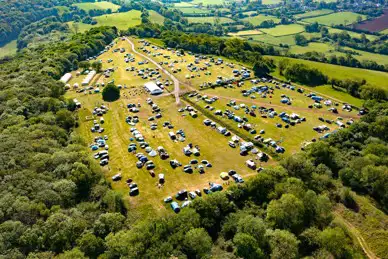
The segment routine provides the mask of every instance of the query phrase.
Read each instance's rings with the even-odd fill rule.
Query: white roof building
[[[67,73],[65,74],[61,77],[60,81],[66,84],[72,77],[72,74],[71,73]]]
[[[150,82],[144,84],[144,88],[152,95],[157,95],[163,93],[163,90],[159,87],[157,86],[155,82],[150,81]]]

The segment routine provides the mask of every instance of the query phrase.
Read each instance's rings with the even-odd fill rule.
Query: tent
[[[170,205],[172,209],[175,213],[179,213],[180,211],[180,207],[178,203],[176,202],[172,202]]]
[[[224,180],[228,180],[229,178],[228,174],[226,172],[222,172],[221,174],[220,172],[220,178]]]

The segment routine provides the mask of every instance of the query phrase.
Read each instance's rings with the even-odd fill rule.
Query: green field
[[[268,44],[273,45],[279,46],[280,44],[295,45],[294,35],[290,35],[275,37],[268,34],[263,34],[259,35],[255,35],[243,37],[250,40],[251,40]]]
[[[282,2],[282,0],[263,0],[262,3],[262,4],[267,5],[278,4]]]
[[[290,35],[302,32],[304,31],[304,26],[297,24],[291,24],[287,25],[279,25],[273,28],[265,29],[261,29],[262,32],[269,34],[273,36],[279,36]]]
[[[204,6],[211,5],[221,5],[225,2],[231,2],[227,0],[223,1],[225,0],[194,0],[190,3],[197,4],[201,4],[201,2]]]
[[[151,10],[149,11],[150,15],[150,18],[149,18],[151,22],[156,23],[162,25],[163,25],[165,18],[160,14],[153,10]]]
[[[116,26],[118,29],[123,30],[130,28],[128,27],[133,27],[141,24],[141,21],[140,16],[141,12],[136,10],[130,10],[132,11],[121,13],[117,13],[94,17],[93,18],[97,20],[97,24],[96,25],[92,25],[81,23],[77,23],[79,27],[79,32],[83,32],[90,29],[94,27],[105,26]],[[68,24],[73,31],[75,30],[73,26],[74,22],[69,22]]]
[[[367,16],[359,14],[350,12],[337,12],[339,13],[335,13],[327,15],[316,17],[304,19],[302,20],[310,23],[317,22],[321,24],[329,26],[334,25],[341,25],[339,24],[348,25],[357,22],[357,16],[361,16],[363,20],[367,18],[365,17]]]
[[[370,60],[374,61],[379,64],[385,65],[388,64],[388,55],[386,55],[374,53],[358,50],[346,47],[343,48],[346,50],[350,50],[359,53],[359,55],[354,55],[352,56],[359,60]]]
[[[204,8],[188,7],[182,7],[180,8],[175,8],[177,9],[183,13],[184,15],[195,14],[209,14],[212,12],[209,10]]]
[[[180,2],[178,3],[174,3],[174,7],[177,8],[188,7],[192,7],[196,6],[188,2]]]
[[[355,32],[344,30],[328,27],[329,34],[330,33],[338,33],[345,32],[351,36],[353,38],[358,38],[360,39],[362,35],[363,34]],[[372,41],[378,38],[378,36],[374,35],[365,34],[366,38],[371,41]]]
[[[380,31],[381,34],[388,34],[388,29],[384,29],[386,30]]]
[[[13,40],[2,47],[0,47],[0,58],[5,56],[12,55],[16,54],[17,50],[17,40]]]
[[[274,23],[279,23],[280,21],[281,20],[274,16],[264,15],[259,15],[257,16],[247,17],[241,20],[243,21],[252,23],[255,26],[259,26],[262,22],[266,21],[273,20]]]
[[[190,23],[212,23],[212,24],[216,23],[216,19],[218,19],[221,24],[231,23],[235,22],[234,20],[226,17],[188,17],[189,24]]]
[[[235,33],[228,33],[229,36],[244,36],[259,35],[264,33],[258,30],[242,30],[244,31],[239,31]]]
[[[323,15],[333,13],[333,11],[328,9],[323,9],[319,10],[316,10],[300,14],[298,14],[294,16],[296,19],[300,19],[314,17]]]
[[[90,10],[105,10],[110,9],[114,12],[115,12],[121,7],[118,5],[114,4],[110,2],[104,1],[100,1],[102,2],[89,2],[73,4],[73,5],[78,7],[81,9],[86,11],[87,12]]]
[[[70,10],[69,7],[65,6],[56,6],[55,8],[57,9],[59,14],[63,14],[65,11],[69,11]]]
[[[317,68],[322,72],[330,77],[341,79],[358,79],[360,80],[365,79],[369,84],[374,86],[388,88],[387,81],[388,83],[388,73],[384,72],[363,69],[357,68],[347,67],[329,64],[311,61],[289,58],[285,58],[294,63],[300,63],[305,64],[311,68]],[[284,59],[284,57],[269,56],[276,61],[279,61],[280,59]],[[275,76],[279,76],[278,71],[274,73]]]

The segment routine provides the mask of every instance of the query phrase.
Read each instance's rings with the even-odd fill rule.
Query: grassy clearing
[[[204,6],[211,5],[221,5],[225,2],[230,2],[232,1],[216,0],[194,0],[190,3],[197,4],[201,4],[201,2]]]
[[[339,13],[335,13],[327,15],[316,17],[304,19],[302,20],[310,23],[317,22],[321,24],[329,26],[334,25],[341,25],[339,24],[348,25],[357,22],[357,16],[361,16],[364,21],[367,17],[364,15],[359,14],[351,12],[337,12]]]
[[[303,54],[307,52],[312,52],[314,51],[327,54],[334,54],[340,56],[342,55],[343,56],[344,54],[335,50],[335,47],[331,45],[326,43],[314,42],[310,42],[307,46],[303,46],[295,45],[290,48],[290,52],[294,54]]]
[[[329,33],[338,33],[345,32],[349,34],[352,38],[361,38],[362,34],[360,33],[349,31],[334,28],[330,28],[330,26],[328,29]],[[378,36],[373,35],[365,34],[366,38],[372,41],[378,38]]]
[[[319,10],[316,10],[300,14],[298,14],[294,16],[296,19],[300,19],[314,17],[323,15],[333,13],[333,11],[328,9],[323,9]]]
[[[262,3],[262,4],[267,5],[277,4],[282,2],[282,0],[263,0]]]
[[[269,34],[273,36],[279,36],[290,35],[302,32],[304,31],[304,27],[298,24],[291,24],[287,25],[279,25],[273,28],[265,29],[261,29],[263,32]]]
[[[196,6],[188,2],[180,2],[178,3],[174,3],[174,7],[177,8],[190,7],[194,7]]]
[[[360,54],[358,55],[354,55],[354,57],[361,61],[364,60],[371,60],[377,62],[375,63],[381,64],[383,65],[388,64],[388,55],[378,54],[364,51],[352,49],[352,48],[345,47],[344,49],[354,51]]]
[[[259,15],[257,16],[247,17],[241,20],[244,21],[249,22],[253,24],[255,26],[259,26],[262,22],[266,21],[273,20],[274,23],[278,23],[281,21],[277,17],[268,15]]]
[[[187,15],[192,14],[209,14],[212,12],[209,10],[204,8],[190,7],[184,7],[180,8],[175,8],[181,11],[184,15],[187,14]]]
[[[115,12],[121,7],[118,5],[114,4],[110,2],[104,1],[100,1],[102,2],[89,2],[73,4],[73,5],[78,7],[81,9],[86,11],[87,12],[90,10],[105,10],[110,9],[114,12]]]
[[[111,12],[116,12],[120,7],[120,6],[110,2],[104,1],[100,1],[102,2],[91,2],[74,4],[72,5],[77,6],[81,9],[86,11],[87,12],[91,10],[105,10],[110,9],[113,11]]]
[[[259,35],[264,33],[258,30],[242,30],[244,31],[239,31],[235,33],[228,33],[229,36],[244,36]]]
[[[221,183],[223,181],[219,177],[220,172],[236,169],[243,176],[255,175],[257,173],[245,167],[244,162],[253,156],[244,157],[239,156],[237,149],[228,148],[228,138],[218,133],[217,131],[203,125],[204,116],[200,113],[197,118],[193,118],[186,113],[179,113],[174,99],[170,96],[154,97],[154,102],[161,107],[163,117],[155,121],[158,125],[158,129],[153,131],[150,128],[150,122],[146,119],[153,115],[150,106],[144,102],[150,96],[143,91],[142,83],[149,81],[136,77],[131,74],[126,77],[118,70],[125,70],[124,60],[124,53],[109,51],[100,56],[103,61],[103,68],[114,66],[118,68],[113,74],[118,76],[115,80],[116,84],[123,84],[129,80],[126,87],[121,92],[121,100],[106,104],[109,108],[109,112],[104,115],[105,122],[102,126],[106,129],[103,134],[109,137],[108,141],[110,157],[110,164],[103,169],[109,182],[114,174],[121,172],[123,177],[122,181],[112,183],[113,188],[122,193],[132,208],[148,210],[148,213],[153,210],[163,213],[165,209],[162,199],[169,195],[173,195],[179,190],[184,188],[188,190],[201,189],[207,186],[209,181]],[[162,160],[158,157],[152,158],[156,166],[155,171],[156,177],[154,178],[144,169],[137,169],[135,165],[137,160],[135,156],[127,152],[127,148],[130,141],[130,126],[125,121],[126,116],[135,114],[130,113],[126,107],[127,103],[138,103],[142,105],[138,114],[140,121],[136,126],[153,149],[163,145],[171,157],[166,160]],[[91,142],[98,134],[89,132],[93,121],[86,121],[86,116],[90,116],[94,107],[103,103],[100,94],[77,93],[71,90],[65,96],[69,98],[77,98],[84,106],[79,110],[80,126],[77,131],[87,142]],[[197,172],[190,174],[183,173],[181,168],[172,169],[169,163],[170,159],[176,159],[184,165],[194,158],[185,156],[181,149],[189,143],[200,146],[201,154],[197,160],[207,159],[214,167],[206,169],[202,175]],[[129,197],[128,193],[129,189],[124,182],[130,177],[139,185],[140,193],[138,197]],[[174,142],[168,136],[168,131],[175,131],[182,128],[186,135],[186,142]],[[166,183],[162,189],[157,187],[157,173],[165,173]],[[115,47],[125,47],[128,53],[130,48],[129,44],[125,41],[119,41]],[[169,121],[175,126],[172,130],[162,127],[162,122]],[[84,76],[78,76],[71,80],[70,84],[81,82]],[[130,65],[138,67],[137,62],[140,58],[135,54],[136,62]],[[107,63],[107,59],[113,59],[112,63]],[[147,63],[148,68],[154,66]],[[145,152],[139,148],[139,152]]]
[[[222,24],[231,23],[235,22],[233,19],[225,17],[189,17],[188,18],[189,23],[208,23],[215,24],[217,20]]]
[[[338,204],[335,211],[338,216],[347,222],[347,224],[351,224],[351,227],[357,230],[356,234],[361,235],[367,244],[369,249],[379,258],[387,258],[388,253],[388,249],[387,245],[388,241],[388,218],[386,214],[382,211],[381,211],[373,205],[373,201],[370,200],[366,197],[355,195],[355,199],[359,207],[359,211],[356,212],[345,207],[341,204]]]
[[[97,20],[97,25],[92,25],[81,23],[77,23],[79,27],[79,32],[83,32],[90,29],[94,27],[105,26],[115,26],[120,30],[124,30],[141,24],[141,21],[140,16],[141,12],[136,10],[130,10],[132,11],[121,13],[117,13],[105,15],[95,17],[93,18]],[[68,24],[73,31],[75,30],[73,26],[74,22],[69,22]]]
[[[259,35],[255,35],[247,37],[244,37],[251,40],[268,44],[273,45],[279,46],[281,44],[286,44],[292,46],[290,45],[295,45],[294,35],[289,35],[277,37],[272,36],[268,34],[263,34]]]
[[[381,34],[388,34],[388,29],[384,29],[386,30],[380,31]]]
[[[388,77],[388,73],[377,71],[348,67],[341,66],[323,63],[305,60],[296,59],[290,58],[285,58],[294,63],[301,63],[306,65],[312,68],[317,68],[325,74],[331,77],[339,79],[358,79],[360,80],[365,79],[369,84],[381,87],[387,88]],[[279,59],[284,59],[284,57],[268,56],[277,61],[281,60]],[[276,71],[275,76],[278,76],[278,71]]]
[[[165,19],[164,16],[161,15],[155,11],[151,10],[149,11],[150,15],[150,20],[154,23],[160,24],[161,25],[163,24]]]
[[[0,57],[8,56],[16,54],[17,50],[17,40],[13,40],[2,47],[0,47]]]
[[[65,11],[69,11],[70,10],[69,7],[65,6],[56,6],[55,8],[57,9],[59,14],[63,14]]]

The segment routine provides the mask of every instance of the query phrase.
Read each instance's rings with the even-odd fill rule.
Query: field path
[[[176,103],[179,106],[181,104],[180,97],[180,87],[179,85],[180,83],[178,79],[165,69],[155,61],[151,58],[144,54],[137,51],[134,44],[131,40],[126,37],[125,38],[130,45],[131,45],[132,49],[133,52],[143,57],[152,63],[162,71],[168,76],[171,78],[174,83],[174,89],[173,94],[175,95]]]
[[[367,243],[359,232],[355,226],[354,226],[344,218],[343,218],[341,214],[335,211],[333,213],[337,218],[339,220],[345,225],[351,233],[357,240],[359,244],[363,250],[366,256],[370,259],[379,259],[369,247]]]

